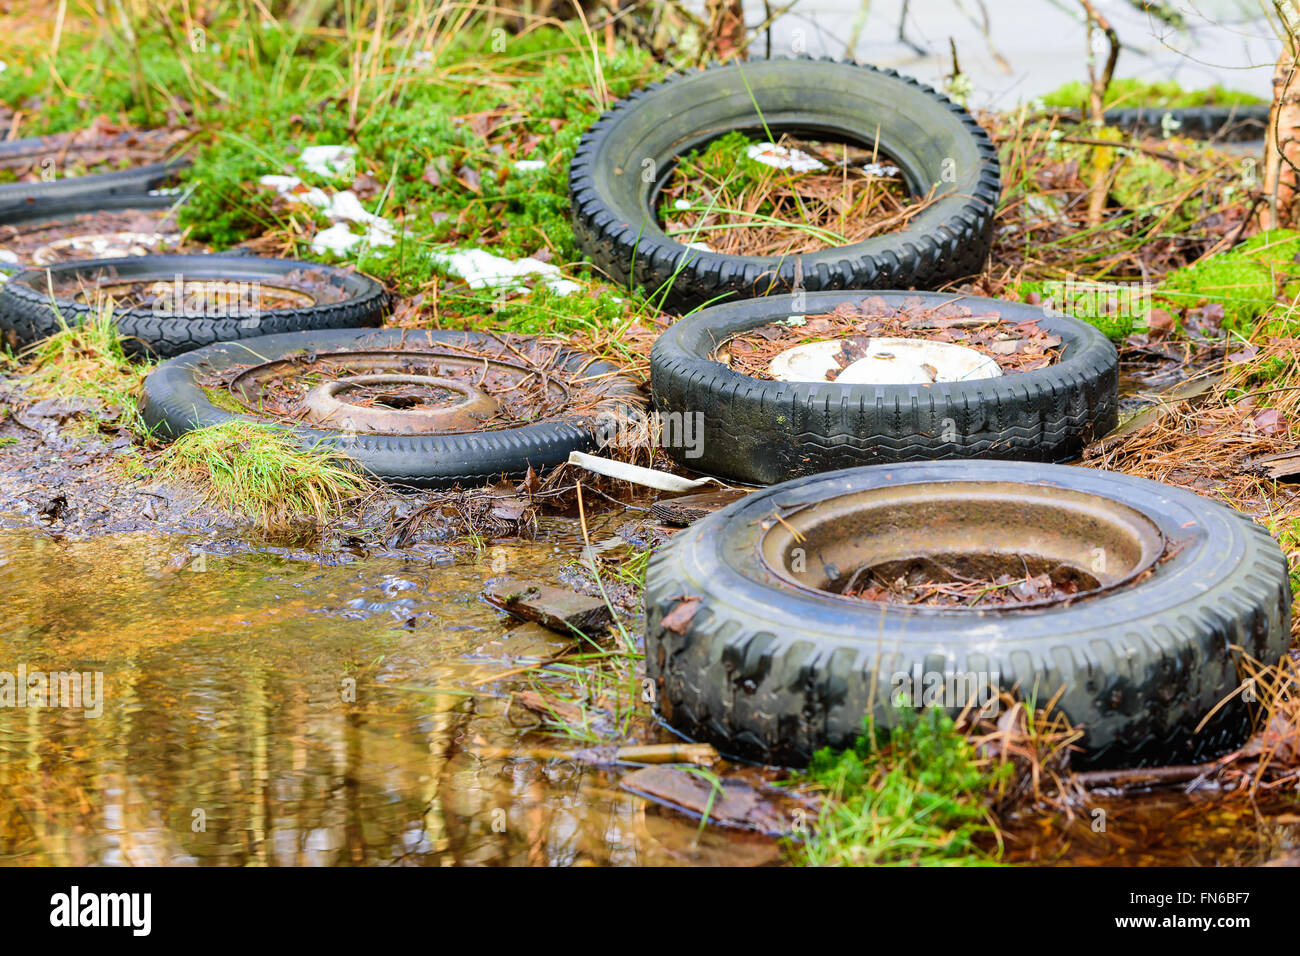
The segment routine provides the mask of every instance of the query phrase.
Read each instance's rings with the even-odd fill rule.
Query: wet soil
[[[870,296],[857,303],[844,303],[830,313],[794,317],[760,327],[727,340],[715,352],[716,359],[749,376],[771,380],[770,363],[778,354],[799,345],[831,339],[844,340],[836,360],[838,367],[826,376],[831,382],[846,367],[864,356],[869,339],[883,337],[916,338],[968,347],[994,360],[1005,375],[1047,367],[1059,358],[1061,338],[1033,322],[1009,322],[996,312],[978,312],[958,302],[924,309],[921,298],[911,299],[894,308],[880,296]]]

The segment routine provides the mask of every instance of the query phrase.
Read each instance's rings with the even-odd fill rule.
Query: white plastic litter
[[[317,233],[313,238],[311,244],[312,251],[318,254],[329,252],[339,255],[345,254],[362,242],[364,238],[361,234],[353,233],[347,223],[339,222]]]
[[[800,150],[767,142],[749,145],[747,152],[749,158],[761,163],[780,169],[790,169],[796,172],[809,172],[825,168],[824,164],[808,154]]]
[[[567,461],[594,473],[626,481],[646,487],[668,492],[690,491],[712,483],[724,488],[731,487],[716,478],[687,479],[665,472],[578,452],[572,450]]]
[[[873,162],[865,164],[861,167],[863,172],[869,175],[881,177],[893,177],[898,175],[900,171],[896,165]]]
[[[967,381],[1001,376],[999,365],[987,356],[969,347],[923,339],[881,337],[869,339],[864,357],[850,364],[834,379],[839,384],[924,384]],[[769,372],[775,380],[794,382],[826,382],[828,374],[838,367],[834,357],[841,351],[841,340],[829,340],[792,347],[775,356],[769,364]]]
[[[531,172],[544,170],[546,167],[546,162],[541,160],[524,160],[514,161],[513,168],[519,172]]]
[[[367,211],[357,196],[350,189],[331,194],[318,187],[303,188],[305,184],[301,178],[294,176],[269,174],[261,177],[259,183],[293,200],[315,207],[336,224],[316,234],[310,246],[318,255],[329,251],[339,256],[361,245],[372,247],[395,245],[394,228],[389,220]],[[308,147],[303,150],[302,164],[314,172],[320,173],[319,163],[329,164],[338,161],[338,154],[315,153],[309,161],[308,153],[314,150],[347,150],[347,155],[341,162],[350,163],[352,152],[350,147]],[[347,227],[350,222],[365,225],[365,229],[358,233]]]
[[[354,147],[339,145],[318,145],[304,148],[300,156],[300,162],[306,170],[320,176],[331,177],[345,174],[352,169],[355,152]]]
[[[431,252],[433,261],[464,279],[472,289],[503,288],[521,291],[524,287],[523,278],[536,275],[553,293],[567,295],[580,289],[580,284],[564,278],[558,267],[531,257],[514,260],[492,254],[482,249],[470,248],[445,252]]]

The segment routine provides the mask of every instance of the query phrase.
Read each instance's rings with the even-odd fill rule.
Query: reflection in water
[[[505,717],[505,691],[489,683],[470,693],[470,681],[505,669],[511,662],[489,654],[507,625],[477,594],[493,568],[476,554],[440,553],[423,562],[376,559],[334,567],[264,555],[196,556],[190,539],[131,538],[62,544],[31,533],[0,533],[0,592],[7,596],[0,636],[0,670],[103,671],[106,700],[101,718],[56,708],[0,709],[0,860],[11,863],[120,864],[334,865],[388,863],[637,863],[660,856],[645,829],[645,806],[599,768],[496,754],[519,746],[527,731]],[[511,572],[528,574],[574,554],[572,542],[558,538],[510,546]],[[707,840],[693,852],[694,826],[675,821],[668,827],[688,849],[684,862],[730,840]]]
[[[80,543],[57,542],[33,532],[0,532],[0,589],[6,607],[0,631],[0,670],[101,671],[106,696],[101,717],[55,708],[0,708],[0,864],[352,865],[357,864],[762,864],[780,858],[774,842],[698,826],[619,790],[617,769],[531,756],[531,748],[556,744],[528,729],[533,720],[507,708],[509,691],[526,685],[522,676],[480,685],[473,682],[511,668],[521,647],[502,638],[507,622],[477,596],[494,562],[474,552],[439,551],[422,561],[373,558],[346,565],[328,565],[264,554],[200,555],[194,538],[118,537]],[[1045,820],[1027,822],[1010,842],[1016,859],[1133,862],[1252,862],[1295,846],[1295,828],[1231,824],[1176,798],[1146,813],[1138,800],[1111,809],[1110,839],[1099,842]],[[557,523],[536,542],[508,544],[509,572],[553,579],[557,565],[578,556],[571,530]]]

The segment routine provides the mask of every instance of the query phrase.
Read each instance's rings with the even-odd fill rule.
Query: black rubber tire
[[[109,173],[92,174],[34,183],[12,183],[0,185],[0,209],[42,200],[99,199],[148,194],[172,180],[189,162],[170,161],[165,163],[155,163]]]
[[[15,226],[30,225],[97,212],[121,212],[135,210],[145,210],[154,211],[180,205],[181,196],[158,193],[147,193],[104,197],[100,196],[79,196],[60,198],[48,198],[7,206],[0,205],[0,226]],[[37,268],[29,263],[22,266],[9,268],[12,273],[26,268]]]
[[[159,316],[146,309],[117,310],[116,320],[128,354],[169,357],[214,343],[252,338],[275,333],[380,325],[389,308],[389,296],[380,283],[368,276],[317,263],[225,254],[221,255],[165,255],[77,261],[23,271],[9,280],[0,293],[0,330],[12,348],[27,345],[84,320],[93,310],[92,306],[61,295],[51,302],[47,276],[56,281],[110,271],[117,279],[171,279],[178,274],[194,279],[211,278],[252,282],[272,279],[303,268],[329,275],[331,283],[344,291],[347,297],[338,302],[268,310],[256,317],[192,318]]]
[[[1203,139],[1215,139],[1223,141],[1250,141],[1264,139],[1269,124],[1269,104],[1238,106],[1209,106],[1180,108],[1136,107],[1106,110],[1105,121],[1107,125],[1129,130],[1160,133],[1165,116],[1179,123],[1174,135]]]
[[[1290,590],[1286,558],[1264,528],[1198,495],[1138,478],[1082,468],[1002,462],[939,462],[852,469],[794,481],[759,491],[678,533],[650,559],[645,593],[647,675],[656,682],[659,710],[672,725],[691,738],[711,741],[725,753],[766,763],[801,765],[820,747],[846,748],[861,732],[869,706],[879,726],[892,726],[891,674],[914,672],[999,674],[1000,687],[1042,706],[1063,686],[1059,711],[1087,731],[1075,765],[1101,767],[1202,762],[1242,744],[1250,729],[1250,714],[1238,697],[1223,707],[1199,734],[1195,726],[1238,686],[1238,647],[1259,661],[1275,665],[1290,645]],[[976,480],[1026,483],[1077,490],[1117,500],[1149,517],[1174,545],[1164,561],[1128,585],[1062,606],[1029,609],[951,610],[866,604],[794,587],[761,564],[756,542],[773,517],[853,491],[923,482]],[[664,616],[692,595],[702,600],[681,634],[663,626]]]
[[[874,293],[892,305],[917,297],[929,308],[952,300],[977,310],[997,311],[1015,322],[1030,319],[1063,338],[1060,361],[1044,369],[978,381],[920,386],[793,383],[760,380],[733,370],[709,357],[717,345],[732,335],[778,320],[796,311],[794,297],[780,296],[728,303],[701,311],[678,321],[654,342],[651,357],[652,390],[658,412],[697,415],[702,439],[697,458],[686,457],[688,449],[669,443],[667,453],[691,470],[753,484],[766,484],[835,469],[868,464],[955,458],[980,458],[1061,462],[1077,457],[1086,445],[1116,427],[1118,411],[1118,355],[1104,334],[1085,322],[1026,304],[934,293]],[[860,301],[864,292],[807,294],[798,312],[812,315],[829,312],[842,303]]]
[[[523,477],[530,466],[538,471],[566,462],[571,451],[593,451],[598,445],[594,417],[604,412],[615,414],[627,407],[643,408],[644,401],[634,382],[622,376],[618,367],[578,352],[564,350],[554,361],[601,392],[603,400],[583,414],[516,427],[448,435],[399,435],[351,434],[300,425],[283,425],[308,446],[321,445],[340,449],[370,474],[386,482],[415,487],[477,486],[502,476]],[[239,420],[266,422],[264,418],[228,412],[212,404],[197,380],[236,367],[308,352],[405,347],[422,340],[435,347],[441,344],[499,352],[504,360],[518,359],[491,334],[450,330],[420,331],[405,329],[344,329],[267,336],[246,342],[212,345],[163,363],[145,379],[141,411],[148,428],[171,440],[193,429]]]
[[[582,137],[569,171],[573,225],[579,245],[597,267],[621,285],[634,281],[652,293],[671,284],[665,307],[682,312],[723,297],[852,288],[929,288],[978,273],[987,257],[1000,190],[999,165],[992,139],[966,111],[927,86],[889,70],[833,60],[777,59],[719,66],[676,76],[643,89],[614,105]],[[753,108],[756,101],[769,130],[834,136],[867,144],[875,143],[897,163],[915,194],[925,195],[934,183],[941,198],[914,218],[907,228],[851,245],[789,257],[744,257],[691,250],[664,234],[655,214],[655,198],[671,173],[676,158],[732,130],[763,133]],[[943,182],[947,170],[955,181]],[[646,169],[656,174],[643,181]]]
[[[154,192],[150,193],[102,197],[91,196],[87,197],[80,196],[47,198],[8,206],[0,206],[0,225],[16,225],[103,211],[152,210],[163,209],[180,204],[181,196],[166,193]]]

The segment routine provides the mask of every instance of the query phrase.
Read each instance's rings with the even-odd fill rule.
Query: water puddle
[[[252,549],[214,555],[212,540],[188,536],[112,536],[64,543],[30,531],[0,531],[0,592],[7,597],[0,637],[0,672],[101,672],[103,697],[98,708],[0,708],[0,864],[350,865],[364,864],[761,865],[781,860],[775,840],[698,825],[619,788],[630,767],[602,766],[545,753],[583,745],[536,731],[537,718],[509,699],[532,685],[525,673],[490,680],[565,643],[520,630],[478,596],[484,581],[501,571],[558,582],[560,566],[579,558],[581,544],[573,522],[546,518],[535,541],[430,549],[421,561],[384,556],[327,564]],[[1009,859],[1016,862],[1251,863],[1295,851],[1300,835],[1294,808],[1270,818],[1247,806],[1165,795],[1100,803],[1109,816],[1106,832],[1093,832],[1090,808],[1068,826],[1058,817],[1024,817],[1008,833]],[[642,727],[637,742],[671,741],[662,729]],[[596,522],[595,539],[608,538],[608,527]]]
[[[320,865],[396,863],[625,864],[771,861],[775,844],[707,831],[698,842],[695,822],[655,810],[618,788],[617,773],[573,761],[532,759],[529,748],[557,745],[553,738],[529,732],[530,715],[505,713],[509,690],[527,686],[523,677],[473,685],[512,666],[505,616],[479,599],[479,589],[506,558],[511,573],[541,574],[579,556],[568,524],[545,526],[538,541],[432,554],[425,562],[378,558],[333,566],[263,554],[210,555],[188,537],[110,537],[64,544],[29,532],[0,532],[0,593],[7,595],[0,670],[103,672],[103,713],[33,707],[0,709],[0,862],[30,864],[217,864]]]

